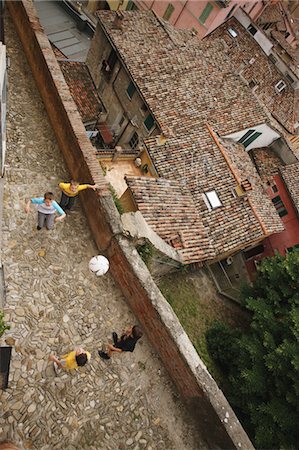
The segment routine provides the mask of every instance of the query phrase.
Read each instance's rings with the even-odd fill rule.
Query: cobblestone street
[[[207,449],[206,445],[197,432],[188,411],[181,402],[161,362],[153,351],[145,335],[133,354],[118,355],[112,361],[101,361],[96,350],[110,338],[113,330],[120,332],[124,326],[134,324],[135,320],[110,275],[97,278],[88,270],[89,259],[97,252],[79,202],[63,223],[57,223],[52,231],[36,230],[37,214],[33,205],[28,215],[24,213],[25,197],[41,196],[49,190],[59,195],[58,183],[70,179],[43,105],[11,20],[6,11],[6,42],[10,65],[8,72],[9,89],[8,96],[6,180],[5,184],[2,231],[4,276],[7,289],[4,309],[6,319],[12,329],[3,336],[13,344],[9,389],[0,392],[0,437],[12,439],[28,448],[39,450],[158,449]],[[47,356],[52,352],[59,355],[72,350],[80,345],[92,353],[91,362],[80,370],[56,375]]]

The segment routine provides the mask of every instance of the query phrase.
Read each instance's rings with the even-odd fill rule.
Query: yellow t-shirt
[[[71,183],[59,183],[59,186],[62,191],[67,195],[70,197],[75,197],[81,191],[87,189],[89,185],[85,184],[78,185],[75,192],[71,191],[70,187],[71,185]]]
[[[65,365],[62,361],[64,368],[69,369],[76,369],[79,367],[76,360],[76,351],[73,351],[69,353],[61,356],[60,359],[65,361]],[[86,351],[87,359],[87,361],[89,361],[91,357],[91,355],[90,353]]]

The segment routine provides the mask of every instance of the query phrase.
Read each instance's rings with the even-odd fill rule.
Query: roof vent
[[[244,197],[247,193],[247,192],[252,190],[252,186],[249,180],[247,179],[244,180],[234,188],[233,187],[232,193],[235,198],[240,197]]]
[[[230,256],[226,259],[226,264],[229,265],[231,265],[233,262],[233,258],[234,257]]]
[[[121,30],[122,28],[122,21],[124,17],[122,12],[120,11],[116,11],[115,14],[115,16],[113,24],[113,28]]]
[[[286,87],[286,83],[282,80],[281,80],[275,85],[275,89],[277,93],[281,93]]]
[[[159,135],[156,140],[158,146],[161,146],[166,144],[167,140],[166,136],[163,133]]]
[[[246,194],[246,192],[241,185],[237,185],[234,189],[233,187],[232,193],[235,198],[240,197],[244,197]]]

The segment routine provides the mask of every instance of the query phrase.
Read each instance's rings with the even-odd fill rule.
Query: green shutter
[[[126,10],[138,10],[138,8],[135,4],[133,0],[129,0],[127,5]]]
[[[154,119],[150,113],[144,121],[144,124],[148,131],[150,131],[153,127],[155,122]]]
[[[238,142],[241,143],[242,143],[253,134],[255,130],[250,130],[246,132],[245,135],[244,135],[240,138]]]
[[[254,133],[247,139],[243,142],[243,144],[245,148],[247,147],[263,133],[260,132],[256,132]]]
[[[204,24],[213,9],[213,5],[212,5],[209,3],[208,2],[204,9],[202,13],[199,18],[199,22],[202,24]]]
[[[170,3],[169,3],[164,13],[163,18],[164,20],[168,21],[170,18],[172,14],[175,9],[173,5]]]
[[[127,93],[130,99],[132,99],[133,95],[136,90],[136,88],[133,82],[130,82],[130,83],[127,89]]]

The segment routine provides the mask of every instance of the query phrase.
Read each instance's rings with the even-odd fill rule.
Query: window
[[[287,253],[294,251],[298,251],[299,249],[299,244],[295,244],[294,246],[290,247],[289,247],[286,249]]]
[[[209,3],[208,2],[204,9],[199,18],[199,22],[202,24],[204,24],[209,16],[212,10],[213,10],[213,6]]]
[[[251,80],[250,82],[249,80],[249,86],[252,90],[257,84],[255,80]]]
[[[272,189],[273,193],[279,192],[278,191],[278,189],[276,185],[274,185],[276,184],[272,185]]]
[[[288,214],[287,210],[286,210],[283,202],[282,201],[280,196],[279,196],[272,198],[272,201],[280,217],[282,217]]]
[[[144,124],[147,130],[150,131],[153,127],[155,123],[153,116],[150,114],[149,114],[144,121]]]
[[[133,0],[129,0],[126,8],[127,12],[129,10],[138,10],[138,8],[135,4]]]
[[[170,3],[169,3],[164,13],[163,18],[164,20],[168,21],[170,18],[175,9],[173,5]]]
[[[286,79],[292,84],[294,81],[294,80],[288,73],[286,74],[285,75]]]
[[[120,128],[123,124],[125,120],[125,115],[121,115],[123,116],[121,117],[119,122],[119,126]]]
[[[130,147],[133,149],[135,149],[137,146],[139,142],[139,137],[137,133],[135,132],[134,132],[129,142]]]
[[[228,32],[233,38],[237,37],[238,34],[234,29],[230,28],[229,27]]]
[[[136,91],[136,88],[133,82],[130,82],[129,87],[128,85],[127,91],[126,91],[129,98],[131,100],[133,96],[135,91]]]
[[[275,88],[276,92],[280,93],[281,92],[286,88],[286,83],[282,80],[280,80],[275,86]]]
[[[254,247],[246,251],[243,251],[243,254],[246,260],[247,260],[263,253],[264,251],[264,245],[262,244],[259,245]]]
[[[209,210],[210,211],[219,207],[223,205],[222,204],[216,192],[217,191],[210,191],[203,194],[203,198]]]
[[[254,130],[248,130],[244,135],[242,138],[240,138],[238,142],[244,145],[245,149],[247,147],[262,134],[261,132],[257,132]]]
[[[262,29],[266,31],[267,30],[271,27],[272,23],[270,22],[266,23],[265,22],[262,26]]]
[[[257,30],[254,26],[250,24],[248,28],[246,29],[254,36],[256,34]]]
[[[277,58],[272,54],[269,55],[269,60],[273,63],[275,64],[277,62]]]
[[[111,51],[108,58],[107,62],[109,67],[109,72],[112,72],[114,67],[117,60],[117,55],[115,51],[116,50],[111,50]]]

